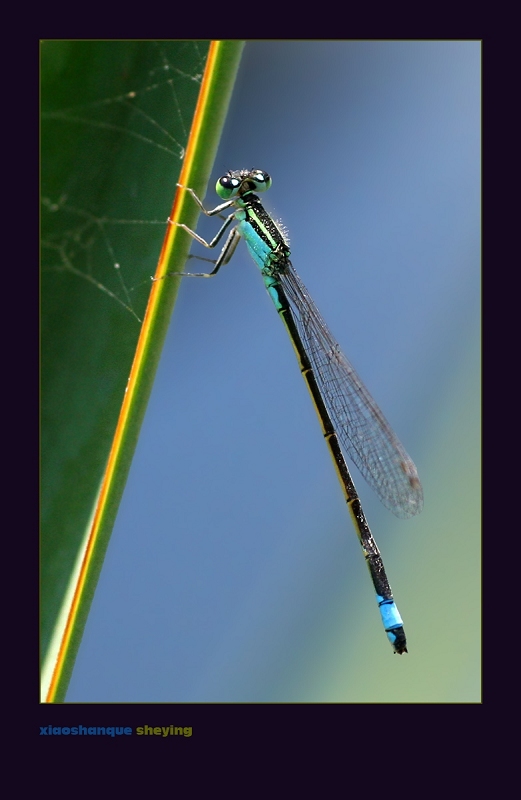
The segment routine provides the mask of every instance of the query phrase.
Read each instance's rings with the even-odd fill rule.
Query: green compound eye
[[[236,195],[241,185],[242,181],[227,174],[218,179],[216,186],[216,192],[222,199],[226,200]]]
[[[269,174],[261,170],[252,170],[248,179],[250,183],[254,183],[255,187],[255,191],[259,192],[263,192],[268,190],[271,186],[272,180]]]

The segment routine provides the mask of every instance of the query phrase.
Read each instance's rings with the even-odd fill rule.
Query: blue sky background
[[[66,699],[73,702],[480,702],[480,43],[479,42],[248,42],[205,204],[215,206],[214,181],[229,168],[258,167],[271,173],[274,186],[264,198],[267,208],[289,228],[293,262],[334,334],[418,467],[425,493],[425,509],[417,518],[401,522],[386,510],[353,467],[353,475],[405,624],[410,653],[395,657],[382,629],[370,579],[314,411],[284,329],[244,245],[214,281],[183,281],[134,462]],[[198,230],[211,238],[217,221],[203,219]]]

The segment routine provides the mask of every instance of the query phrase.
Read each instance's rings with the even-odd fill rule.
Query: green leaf
[[[166,221],[180,179],[202,194],[211,170],[242,49],[241,42],[192,42],[42,42],[42,498],[41,581],[43,684],[46,701],[59,702],[64,697],[130,465],[176,295],[178,279],[151,281],[151,276],[182,268],[191,242]],[[182,191],[169,217],[196,226],[197,210]]]

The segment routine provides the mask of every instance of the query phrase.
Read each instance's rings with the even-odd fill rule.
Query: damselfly
[[[348,454],[387,508],[400,518],[408,518],[420,512],[423,506],[423,493],[415,465],[407,454],[374,401],[333,338],[291,262],[288,241],[282,229],[267,213],[256,194],[268,190],[272,182],[269,174],[259,169],[230,171],[217,181],[216,192],[224,202],[208,212],[192,189],[178,185],[189,192],[203,213],[211,218],[230,208],[234,209],[210,243],[183,224],[176,223],[206,248],[214,248],[234,223],[212,271],[208,273],[167,273],[191,277],[214,277],[230,260],[240,239],[244,239],[250,253],[261,272],[265,286],[289,334],[301,371],[309,390],[346,499],[373,583],[384,628],[395,653],[407,652],[403,622],[396,606],[380,553],[368,525],[343,453]]]

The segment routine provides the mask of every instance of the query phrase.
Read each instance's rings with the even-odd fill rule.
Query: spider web
[[[207,54],[207,44],[203,42],[45,42],[42,46],[42,280],[71,279],[82,282],[111,300],[140,323],[150,287],[150,276],[154,272],[186,144]],[[71,99],[77,100],[78,84],[82,93],[81,102],[68,105]]]

